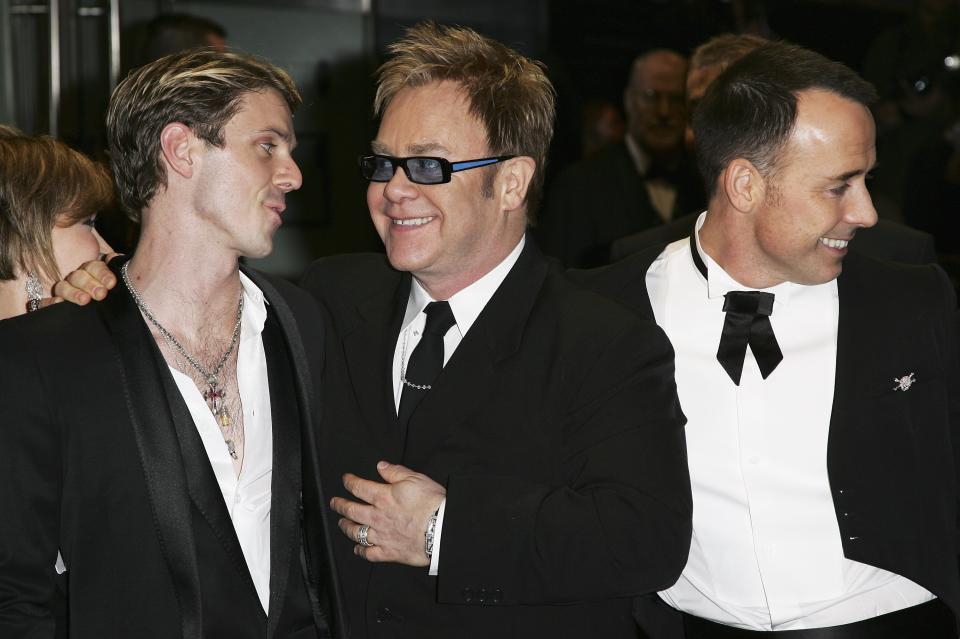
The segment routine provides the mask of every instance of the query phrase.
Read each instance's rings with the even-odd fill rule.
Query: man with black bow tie
[[[691,237],[635,255],[602,270],[578,275],[596,288],[656,319],[674,344],[680,402],[689,421],[686,430],[694,503],[693,544],[679,582],[659,594],[669,608],[648,599],[638,604],[638,615],[653,637],[755,637],[758,631],[784,631],[796,638],[954,637],[960,598],[957,558],[957,430],[959,411],[954,293],[946,276],[937,266],[911,267],[882,263],[847,251],[858,230],[877,221],[864,181],[876,162],[874,124],[868,107],[875,91],[846,67],[796,46],[781,43],[762,46],[727,69],[708,90],[694,118],[699,163],[710,195],[709,208],[697,221]]]

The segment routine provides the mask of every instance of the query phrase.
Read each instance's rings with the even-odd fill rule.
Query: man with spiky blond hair
[[[371,217],[387,253],[320,259],[302,282],[330,308],[338,340],[330,340],[324,388],[327,423],[321,445],[337,472],[328,488],[344,473],[344,488],[332,501],[345,536],[335,544],[356,635],[422,638],[460,637],[636,637],[630,597],[672,583],[688,551],[690,510],[683,437],[683,417],[676,405],[671,348],[655,326],[567,282],[559,266],[544,258],[525,234],[542,190],[543,169],[554,120],[553,90],[540,65],[469,29],[422,24],[389,48],[393,56],[381,67],[375,107],[382,120],[369,154],[360,159]]]
[[[166,57],[131,73],[113,93],[108,114],[108,135],[118,193],[126,210],[143,221],[141,238],[133,258],[113,260],[108,285],[123,281],[104,303],[84,307],[61,305],[0,323],[0,513],[0,634],[4,639],[51,638],[60,633],[75,639],[133,638],[313,639],[345,635],[320,486],[313,427],[319,420],[314,384],[322,367],[322,319],[317,305],[303,291],[238,267],[239,256],[265,256],[283,216],[286,194],[300,187],[301,174],[290,153],[296,145],[291,112],[300,104],[300,94],[285,71],[248,55],[203,50]],[[68,573],[68,629],[57,628],[50,607],[58,548]]]

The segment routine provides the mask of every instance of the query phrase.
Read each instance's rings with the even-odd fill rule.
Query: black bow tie
[[[756,291],[732,291],[725,294],[723,310],[726,314],[716,358],[734,383],[739,386],[747,345],[753,352],[763,379],[767,378],[782,360],[783,356],[773,331],[769,318],[772,313],[774,304],[774,294]],[[690,238],[692,256],[695,264],[706,280],[707,270],[697,250],[695,238],[692,234]]]

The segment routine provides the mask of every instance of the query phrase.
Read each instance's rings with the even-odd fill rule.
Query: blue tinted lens
[[[437,183],[442,182],[443,178],[442,164],[437,158],[425,157],[415,157],[406,159],[406,165],[411,177],[413,181],[423,183]]]

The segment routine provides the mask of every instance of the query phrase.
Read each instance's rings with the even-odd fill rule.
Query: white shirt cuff
[[[446,502],[445,498],[441,504],[438,511],[435,527],[433,548],[429,570],[429,575],[434,576],[438,575],[441,534]]]

